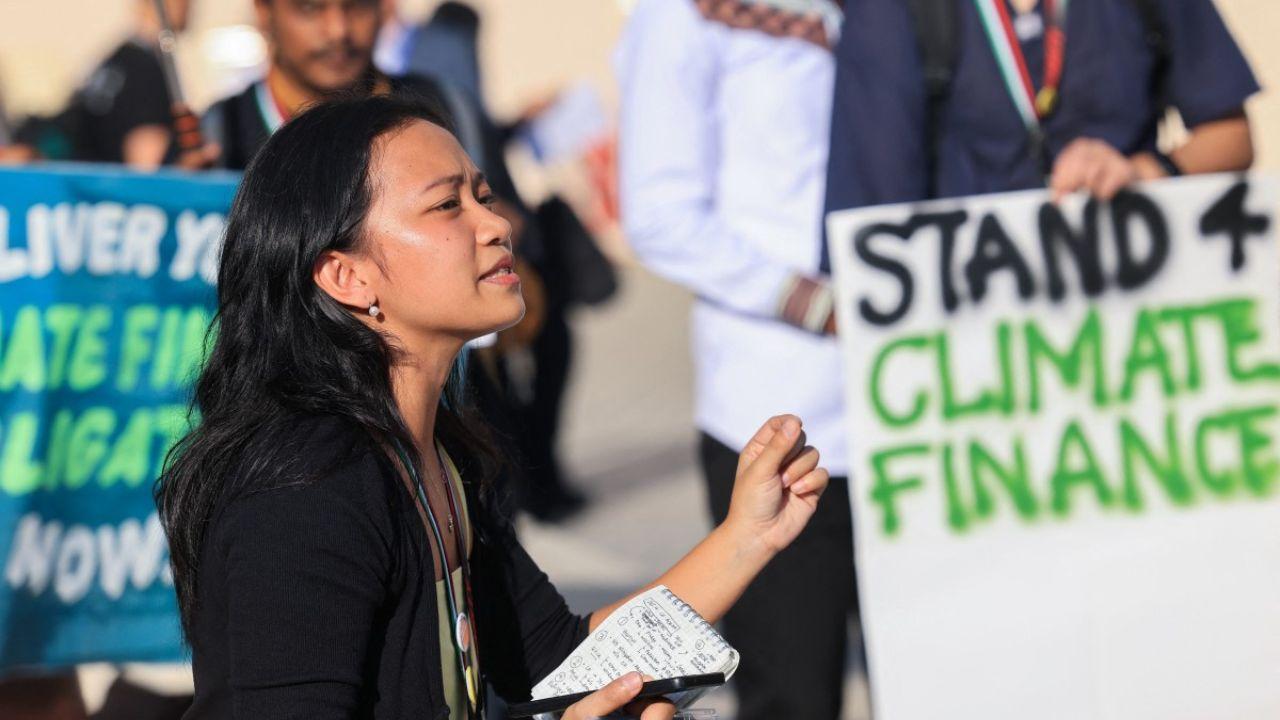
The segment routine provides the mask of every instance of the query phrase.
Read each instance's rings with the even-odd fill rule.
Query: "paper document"
[[[739,654],[696,611],[664,586],[656,586],[629,601],[614,612],[574,650],[564,662],[533,688],[532,698],[536,700],[598,689],[626,672],[637,671],[656,679],[721,672],[728,678],[738,668]]]

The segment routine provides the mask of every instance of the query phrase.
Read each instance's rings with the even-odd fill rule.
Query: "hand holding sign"
[[[1100,200],[1110,200],[1122,188],[1140,179],[1137,165],[1105,141],[1091,138],[1078,138],[1070,143],[1056,158],[1050,179],[1050,188],[1055,202],[1070,193],[1084,190]]]
[[[1279,186],[1269,177],[1196,176],[1116,190],[1126,175],[1114,150],[1084,147],[1062,177],[1113,200],[1074,196],[1057,203],[1038,190],[835,213],[828,220],[845,362],[859,587],[878,719],[911,720],[940,717],[1145,719],[1279,716],[1280,647],[1257,639],[1280,636],[1280,536],[1280,282],[1274,221]]]

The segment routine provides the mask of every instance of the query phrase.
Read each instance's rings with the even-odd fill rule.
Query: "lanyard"
[[[268,130],[268,134],[274,134],[285,121],[283,109],[277,104],[267,84],[266,79],[255,84],[255,97],[260,114]]]
[[[452,641],[465,685],[470,707],[466,717],[483,717],[482,706],[478,683],[478,671],[475,667],[474,656],[474,642],[475,636],[471,611],[473,607],[471,586],[465,542],[462,537],[465,529],[460,511],[460,506],[455,497],[452,481],[443,460],[443,452],[437,445],[437,454],[440,464],[441,476],[445,482],[450,513],[460,521],[456,537],[463,584],[463,608],[458,607],[451,573],[448,567],[445,542],[437,520],[426,495],[425,487],[415,467],[399,442],[395,441],[396,452],[410,477],[419,500],[425,512],[430,529],[440,552],[442,573],[446,588],[447,607],[453,627]]]
[[[1056,108],[1064,61],[1066,16],[1069,0],[1043,0],[1045,60],[1043,81],[1039,93],[1035,92],[1020,44],[1014,32],[1006,0],[974,0],[987,38],[991,46],[1007,90],[1025,126],[1034,139],[1043,139],[1041,124]]]

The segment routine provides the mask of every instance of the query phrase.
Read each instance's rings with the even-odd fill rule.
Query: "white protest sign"
[[[848,397],[857,560],[876,720],[1274,719],[1280,716],[1280,260],[1276,245],[1277,179],[1221,175],[1145,184],[1105,205],[1076,195],[1055,206],[1039,191],[842,211],[828,217]]]

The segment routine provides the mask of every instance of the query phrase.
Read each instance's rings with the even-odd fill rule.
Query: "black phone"
[[[640,699],[674,695],[693,690],[717,687],[724,684],[726,680],[723,673],[690,675],[645,682],[635,699]],[[562,712],[570,706],[588,696],[592,692],[582,692],[512,705],[508,707],[508,715],[512,718],[526,718],[545,713],[555,713]]]

